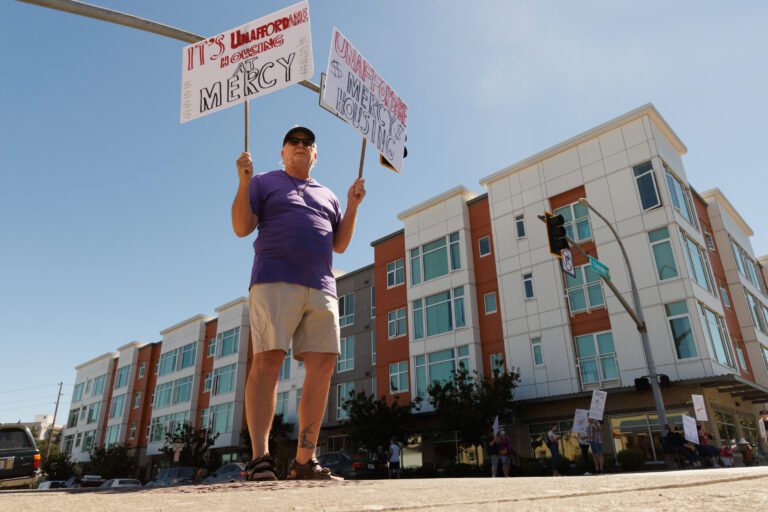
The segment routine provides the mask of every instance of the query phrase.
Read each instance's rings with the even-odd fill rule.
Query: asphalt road
[[[91,512],[114,511],[232,511],[264,512],[325,511],[343,512],[358,511],[508,511],[512,510],[571,511],[694,511],[762,510],[768,507],[768,467],[707,469],[593,476],[566,477],[384,480],[380,481],[349,481],[338,483],[288,482],[264,483],[242,483],[117,492],[70,493],[57,491],[24,491],[0,493],[0,510],[27,512],[38,510]]]

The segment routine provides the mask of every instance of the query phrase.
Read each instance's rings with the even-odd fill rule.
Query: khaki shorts
[[[304,352],[340,353],[340,332],[338,316],[338,299],[322,291],[304,286],[282,282],[274,283],[258,283],[251,286],[249,294],[249,305],[251,332],[254,353],[278,349],[287,352],[293,345],[293,358],[302,361]]]

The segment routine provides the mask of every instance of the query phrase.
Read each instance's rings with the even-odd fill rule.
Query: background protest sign
[[[607,392],[601,390],[595,389],[593,392],[592,400],[590,405],[589,414],[589,418],[596,419],[602,422],[604,412],[605,404],[607,396]]]
[[[306,0],[264,17],[184,48],[182,56],[181,123],[233,106],[278,90],[311,77],[313,73],[313,66],[309,12]]]
[[[574,421],[573,422],[572,432],[586,432],[588,421],[589,410],[583,409],[575,409]]]
[[[704,399],[703,395],[699,395],[693,394],[692,398],[696,420],[701,421],[708,421],[708,418],[705,407]]]
[[[696,421],[695,419],[687,415],[683,414],[682,416],[684,432],[684,436],[686,440],[691,442],[695,444],[699,444],[699,440]]]
[[[350,125],[382,154],[398,171],[402,172],[407,120],[407,106],[404,102],[342,34],[335,27],[333,31],[325,87],[323,91],[322,102]]]

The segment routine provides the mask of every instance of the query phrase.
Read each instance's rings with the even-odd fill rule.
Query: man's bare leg
[[[245,410],[248,428],[252,446],[253,459],[255,459],[268,453],[268,439],[272,424],[276,405],[276,396],[279,371],[285,357],[285,352],[281,350],[272,350],[254,354],[246,382],[245,397]]]
[[[330,382],[336,363],[337,355],[332,353],[306,352],[302,354],[304,358],[304,366],[306,371],[299,408],[299,435],[296,461],[300,464],[304,464],[310,459],[315,457],[316,446],[327,403]]]

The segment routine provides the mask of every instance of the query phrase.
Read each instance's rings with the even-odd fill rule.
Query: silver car
[[[142,487],[141,483],[136,479],[109,479],[99,486],[104,489],[131,488],[138,488]]]

